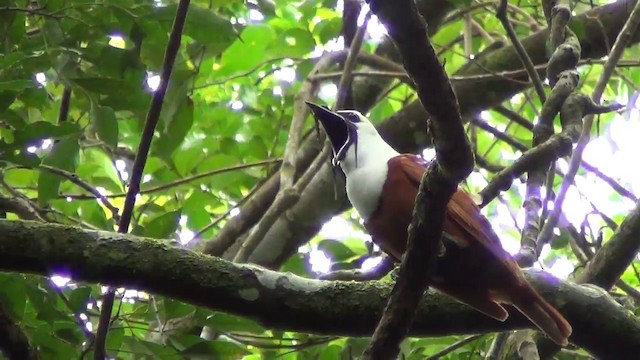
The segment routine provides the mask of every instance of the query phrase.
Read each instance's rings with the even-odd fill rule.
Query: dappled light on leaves
[[[144,168],[128,232],[153,242],[138,253],[124,254],[117,250],[136,242],[126,237],[102,235],[118,228],[142,138],[152,98],[159,96],[170,32],[175,21],[178,1],[123,1],[105,3],[50,1],[40,8],[18,2],[0,13],[0,214],[9,222],[25,220],[53,227],[19,246],[43,243],[30,254],[45,253],[44,262],[5,262],[0,277],[0,323],[6,314],[29,341],[15,345],[51,358],[91,358],[106,288],[119,280],[106,348],[108,358],[231,358],[334,359],[360,356],[367,339],[305,334],[260,321],[265,308],[252,307],[254,319],[235,316],[227,307],[212,308],[138,290],[156,286],[190,284],[190,293],[202,291],[198,284],[227,265],[217,258],[232,259],[259,224],[269,225],[247,262],[312,279],[341,270],[372,274],[382,267],[385,253],[364,230],[363,221],[346,200],[342,172],[331,172],[329,152],[315,162],[325,137],[301,105],[307,100],[331,107],[356,108],[372,120],[394,147],[434,160],[433,135],[417,95],[415,82],[408,78],[386,26],[369,13],[369,3],[348,0],[331,2],[258,0],[191,3]],[[460,186],[476,195],[502,170],[521,158],[531,146],[534,126],[540,124],[542,104],[496,16],[494,4],[462,1],[419,0],[437,56],[452,81],[476,160],[476,167]],[[640,171],[638,165],[640,122],[640,56],[634,35],[602,96],[604,105],[616,100],[628,107],[596,117],[582,165],[566,194],[558,224],[533,266],[561,279],[576,281],[587,266],[585,262],[608,244],[635,206],[640,190]],[[618,1],[574,2],[572,29],[583,43],[577,91],[591,96],[608,54],[632,7]],[[525,222],[526,172],[482,208],[506,251],[517,255]],[[545,74],[548,57],[540,31],[548,25],[539,2],[510,2],[508,16],[540,74]],[[493,336],[487,334],[451,351],[446,348],[464,336],[408,338],[400,355],[406,359],[423,358],[444,350],[443,358],[480,358],[486,356]],[[542,219],[556,208],[555,197],[570,166],[566,154],[557,159],[549,190],[540,189],[547,209],[536,211]],[[84,229],[93,239],[83,253],[69,246],[53,248],[55,241],[69,241],[60,225]],[[175,261],[190,251],[203,252],[216,271],[193,270],[188,277],[182,270],[198,262]],[[614,292],[627,300],[624,284],[638,290],[637,257],[623,273]],[[280,306],[296,302],[294,298],[273,300],[270,293],[250,288],[242,292],[257,305],[266,298]],[[297,286],[297,278],[260,278],[266,287]],[[290,205],[279,210],[273,221],[263,221],[267,212],[289,195]],[[162,264],[149,269],[153,249],[168,256]],[[345,297],[334,297],[323,315],[342,308]],[[385,286],[395,276],[382,272],[383,282],[361,288]],[[338,289],[343,285],[317,281],[312,285]],[[556,134],[563,128],[559,115],[553,120]],[[253,276],[252,270],[231,281]],[[360,30],[363,43],[353,42]],[[540,80],[549,94],[548,79]],[[326,304],[301,304],[310,308]]]

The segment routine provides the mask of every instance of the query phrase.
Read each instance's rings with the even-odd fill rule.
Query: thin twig
[[[119,209],[112,204],[111,204],[109,200],[94,187],[86,181],[82,179],[76,174],[68,171],[47,165],[41,164],[39,168],[65,178],[90,193],[104,205],[111,213],[114,220],[117,221],[119,220]]]
[[[268,59],[261,62],[252,68],[246,71],[239,74],[233,75],[223,79],[201,85],[195,86],[193,88],[194,91],[203,89],[208,87],[227,84],[231,81],[236,80],[240,78],[248,76],[255,72],[264,66],[273,63],[292,58],[286,57],[275,57],[277,58]],[[299,59],[291,59],[295,61],[299,61]]]
[[[159,119],[164,99],[175,60],[181,44],[181,37],[189,7],[190,0],[180,0],[165,52],[163,69],[160,78],[160,83],[153,96],[147,115],[143,131],[132,171],[127,194],[118,230],[119,233],[127,233],[129,228],[137,195],[138,195],[145,165],[155,129]],[[108,288],[103,300],[94,347],[94,360],[103,360],[106,356],[106,340],[109,329],[115,296],[115,288]]]
[[[536,92],[542,104],[546,101],[546,97],[541,79],[525,49],[514,30],[507,16],[507,0],[500,0],[500,4],[497,8],[497,17],[501,22],[505,29],[512,43],[530,78],[533,83]]]
[[[251,163],[234,165],[217,169],[210,170],[202,173],[197,174],[163,184],[143,189],[140,190],[138,194],[145,195],[183,185],[204,178],[217,175],[228,172],[263,166],[280,163],[282,160],[278,158],[274,159],[268,159]],[[81,194],[67,194],[59,196],[62,198],[67,198],[79,200],[93,199],[93,197]],[[103,195],[107,198],[112,198],[125,197],[127,193],[119,193],[117,194],[113,194]]]
[[[434,360],[439,359],[448,354],[466,345],[483,337],[486,334],[476,334],[464,338],[455,342],[441,350],[425,358],[425,360]]]

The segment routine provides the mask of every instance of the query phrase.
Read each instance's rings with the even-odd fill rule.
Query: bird
[[[437,254],[436,266],[429,279],[432,287],[499,321],[505,321],[509,315],[503,304],[512,305],[558,345],[566,346],[573,329],[564,316],[540,295],[528,282],[512,256],[504,250],[498,237],[470,194],[458,187],[447,205],[443,227],[442,244],[445,252]],[[408,236],[407,229],[411,221],[414,204],[422,176],[427,169],[428,161],[416,155],[399,153],[382,138],[373,124],[360,112],[353,110],[334,110],[306,101],[315,119],[324,127],[332,149],[332,165],[341,169],[346,178],[346,192],[350,202],[363,220],[365,228],[377,245],[396,262],[400,262],[407,246]]]

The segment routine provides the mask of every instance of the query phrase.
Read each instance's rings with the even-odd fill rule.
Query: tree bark
[[[47,275],[54,273],[66,275],[77,281],[96,282],[111,286],[132,288],[173,298],[196,305],[251,318],[270,328],[312,333],[351,336],[369,336],[376,325],[392,286],[392,282],[335,282],[306,279],[295,275],[276,272],[252,265],[237,265],[227,261],[173,246],[164,241],[101,231],[88,231],[73,227],[22,221],[0,220],[0,270]],[[575,329],[570,341],[599,357],[620,358],[640,348],[640,322],[610,298],[607,293],[596,287],[582,286],[559,280],[543,272],[527,271],[526,275],[536,289],[565,315]],[[511,316],[504,324],[485,316],[445,295],[431,290],[422,300],[409,335],[416,336],[439,336],[500,331],[530,327],[530,323],[516,311],[510,311]]]

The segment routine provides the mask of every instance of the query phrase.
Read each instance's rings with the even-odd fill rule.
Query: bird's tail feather
[[[536,292],[533,288],[526,284],[517,292],[521,295],[511,300],[512,304],[544,333],[559,345],[564,346],[568,345],[568,339],[572,332],[572,327],[560,312],[557,310]]]

